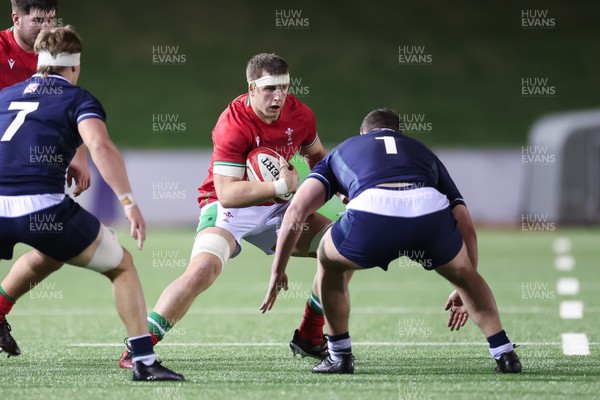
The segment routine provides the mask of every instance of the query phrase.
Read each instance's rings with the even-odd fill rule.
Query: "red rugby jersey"
[[[198,201],[201,207],[218,199],[214,188],[213,173],[215,166],[221,170],[229,168],[233,170],[245,168],[246,159],[249,152],[256,147],[263,146],[276,151],[289,161],[300,147],[309,147],[315,143],[317,139],[316,121],[312,110],[293,95],[288,94],[278,120],[271,124],[267,124],[256,115],[251,106],[248,94],[242,94],[232,101],[220,116],[212,132],[213,150],[211,164],[208,170],[208,176],[199,189]]]
[[[38,58],[36,54],[27,52],[20,47],[15,40],[12,28],[0,31],[0,89],[7,87],[30,78],[37,70],[37,62]]]

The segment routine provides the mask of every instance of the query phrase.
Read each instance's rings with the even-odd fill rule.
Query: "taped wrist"
[[[136,203],[132,193],[130,192],[118,196],[118,198],[121,204],[124,208],[126,210],[131,208],[136,205]]]

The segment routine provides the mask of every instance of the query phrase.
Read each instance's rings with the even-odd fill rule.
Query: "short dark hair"
[[[377,109],[370,112],[365,116],[362,122],[360,130],[361,133],[365,133],[375,129],[390,129],[395,131],[400,132],[400,119],[398,114],[394,111],[388,108],[380,108],[382,109]]]
[[[289,70],[287,62],[281,57],[273,53],[261,53],[254,56],[247,62],[246,75],[248,81],[252,81],[258,79],[262,76],[263,71],[265,71],[269,74],[274,75],[280,75],[287,74]]]
[[[11,0],[11,3],[13,11],[19,11],[25,14],[29,14],[32,9],[37,9],[48,12],[54,10],[58,10],[59,0]]]

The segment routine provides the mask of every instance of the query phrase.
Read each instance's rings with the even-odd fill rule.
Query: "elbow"
[[[239,208],[238,204],[232,199],[226,196],[218,196],[219,202],[223,208]]]
[[[222,176],[216,175],[215,178],[215,190],[218,200],[222,207],[227,208],[240,208],[250,205],[244,203],[249,195],[248,191],[244,191],[242,187],[239,186],[237,180],[232,180],[224,181]]]
[[[94,143],[88,147],[93,158],[97,159],[101,159],[106,158],[107,155],[114,153],[114,148],[111,144],[104,141],[100,141]]]
[[[240,197],[232,194],[225,190],[217,190],[217,197],[220,203],[223,208],[239,208],[243,206],[240,202]]]

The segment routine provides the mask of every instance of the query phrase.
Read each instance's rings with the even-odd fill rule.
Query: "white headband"
[[[249,85],[254,83],[256,87],[272,86],[283,85],[288,85],[290,81],[289,74],[283,75],[267,75],[253,81],[248,82]]]
[[[53,57],[51,53],[46,51],[41,51],[38,56],[38,68],[41,66],[59,66],[63,67],[76,66],[80,65],[80,53],[71,54],[69,53],[60,53]]]

